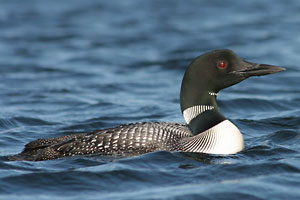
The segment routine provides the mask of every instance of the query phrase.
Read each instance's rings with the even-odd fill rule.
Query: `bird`
[[[23,151],[15,155],[9,156],[9,160],[19,160],[38,161],[62,158],[64,157],[82,155],[135,156],[155,151],[188,152],[222,155],[226,155],[235,154],[243,150],[244,146],[243,136],[239,129],[229,120],[222,114],[217,104],[217,94],[223,89],[236,84],[252,76],[261,76],[271,74],[285,70],[285,68],[273,65],[252,63],[239,58],[232,50],[225,49],[211,51],[203,54],[195,58],[187,68],[184,74],[181,86],[180,95],[180,105],[182,114],[186,123],[166,122],[140,122],[120,125],[112,128],[103,129],[90,132],[78,133],[58,137],[37,139],[25,145]]]

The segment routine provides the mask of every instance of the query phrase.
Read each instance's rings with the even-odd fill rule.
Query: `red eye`
[[[220,61],[218,65],[219,68],[221,69],[225,69],[227,66],[226,62],[222,61]]]

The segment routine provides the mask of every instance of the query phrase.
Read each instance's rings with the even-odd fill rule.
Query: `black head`
[[[209,101],[209,97],[205,95],[209,92],[213,93],[217,93],[221,90],[228,87],[240,82],[251,76],[260,76],[270,74],[284,70],[284,68],[279,67],[270,65],[262,64],[251,63],[243,60],[238,57],[233,51],[225,49],[226,50],[216,50],[202,55],[196,58],[190,65],[186,70],[182,84],[181,93],[181,103],[182,111],[187,108],[191,106],[199,104],[199,98],[204,98],[200,101],[204,101],[203,104]]]

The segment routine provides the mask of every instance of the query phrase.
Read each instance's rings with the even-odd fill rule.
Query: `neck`
[[[212,154],[233,154],[238,152],[242,150],[244,146],[243,137],[238,128],[223,116],[220,111],[217,105],[216,98],[216,94],[207,92],[207,93],[199,96],[203,98],[196,99],[197,101],[187,106],[189,104],[181,104],[186,106],[184,110],[182,110],[183,114],[189,128],[194,136],[183,140],[183,150],[190,152],[196,152]]]
[[[199,77],[199,76],[196,70],[199,69],[193,65],[195,64],[193,62],[186,71],[182,82],[180,94],[180,103],[182,112],[185,120],[193,134],[196,135],[218,124],[226,119],[221,113],[218,107],[216,99],[217,93],[219,91],[214,88],[212,83],[209,77]]]
[[[186,109],[182,110],[184,118],[193,134],[196,135],[203,132],[204,131],[209,129],[227,119],[221,114],[216,101],[216,93],[207,91],[201,94],[195,96],[199,98],[190,99],[191,100],[187,101],[188,99],[186,98],[185,97],[186,102],[181,102],[181,106]]]
[[[190,129],[194,135],[204,132],[204,131],[209,129],[220,123],[226,119],[220,112],[218,108],[213,108],[215,109],[205,111],[196,116],[194,119],[192,119],[188,125]]]

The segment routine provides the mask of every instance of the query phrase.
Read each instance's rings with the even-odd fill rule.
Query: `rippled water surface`
[[[193,1],[140,1],[136,0],[122,1],[83,1],[75,0],[28,1],[6,0],[0,2],[0,190],[0,199],[169,199],[300,199],[300,100],[300,1],[295,0],[285,1],[235,1],[231,0]],[[179,105],[179,94],[181,79],[186,68],[193,58],[205,52],[222,48],[232,49],[242,58],[255,62],[274,64],[285,67],[287,71],[264,77],[252,78],[221,92],[218,97],[220,107],[225,116],[235,123],[244,135],[246,147],[244,151],[235,155],[220,157],[164,152],[155,152],[131,158],[91,157],[75,157],[39,162],[18,161],[8,162],[6,156],[20,152],[26,143],[37,138],[61,136],[70,133],[94,130],[137,121],[164,121],[183,122]]]

